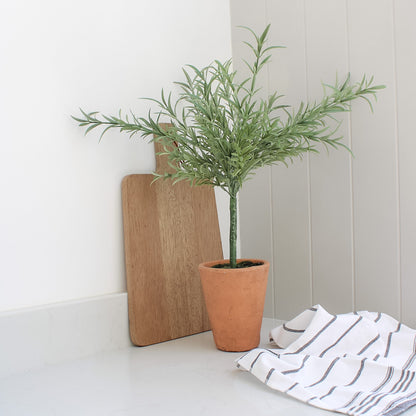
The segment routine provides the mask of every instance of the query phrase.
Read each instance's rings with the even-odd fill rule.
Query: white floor
[[[255,379],[251,374],[240,371],[235,366],[234,361],[241,353],[227,353],[216,350],[211,332],[192,336],[148,347],[131,347],[47,367],[43,369],[0,379],[0,416],[103,416],[175,415],[256,416],[270,415],[277,416],[327,416],[336,414],[303,404],[270,389]],[[276,321],[266,319],[263,326],[261,345],[266,346],[268,330],[276,325]],[[408,411],[405,416],[415,415],[415,411]]]

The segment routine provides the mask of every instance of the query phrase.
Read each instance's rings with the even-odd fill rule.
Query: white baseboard
[[[45,366],[83,357],[102,352],[123,348],[132,345],[129,339],[127,293],[121,293],[82,300],[62,303],[11,312],[0,313],[0,378],[27,371],[41,368]]]

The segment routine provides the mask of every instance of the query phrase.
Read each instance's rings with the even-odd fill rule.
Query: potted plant
[[[351,84],[349,74],[343,82],[336,82],[320,102],[301,104],[297,110],[290,110],[289,106],[280,103],[281,97],[275,92],[266,99],[258,98],[257,76],[271,58],[270,51],[278,46],[265,47],[270,24],[259,37],[248,27],[255,40],[251,43],[245,42],[253,54],[253,63],[246,63],[250,73],[249,77],[239,81],[230,59],[224,63],[217,61],[201,69],[189,64],[183,69],[184,80],[176,83],[180,89],[179,97],[175,98],[162,90],[160,99],[151,99],[159,108],[154,117],[150,112],[146,118],[133,115],[106,116],[95,112],[88,113],[82,110],[82,116],[73,118],[82,126],[87,127],[86,133],[97,127],[104,127],[102,134],[115,127],[131,135],[138,134],[161,143],[174,173],[155,174],[156,179],[188,180],[194,185],[206,184],[222,188],[229,196],[230,222],[230,247],[229,260],[208,262],[199,266],[206,303],[217,348],[228,351],[245,351],[258,346],[269,264],[266,260],[237,259],[237,195],[243,184],[258,167],[287,162],[308,152],[317,152],[317,145],[322,143],[327,147],[346,147],[335,134],[336,130],[328,127],[327,122],[337,113],[349,111],[352,99],[363,98],[371,105],[369,98],[385,86],[373,85],[373,78],[368,79],[364,76],[360,82]],[[170,127],[164,129],[159,125],[163,121],[169,121]]]

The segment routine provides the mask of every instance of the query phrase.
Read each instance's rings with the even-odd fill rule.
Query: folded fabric
[[[272,330],[270,334],[270,339],[276,349],[255,349],[236,360],[238,368],[249,372],[270,387],[316,407],[349,415],[384,416],[396,416],[416,404],[416,331],[400,323],[387,314],[363,311],[349,314],[332,315],[319,305],[305,311],[292,320]]]

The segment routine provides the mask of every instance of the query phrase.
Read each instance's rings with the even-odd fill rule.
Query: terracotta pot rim
[[[199,264],[199,269],[207,268],[215,272],[223,273],[225,272],[232,271],[242,273],[255,270],[259,268],[262,268],[269,265],[269,263],[267,260],[250,258],[242,258],[237,260],[237,262],[246,261],[259,262],[263,263],[262,264],[255,266],[248,267],[242,268],[229,269],[219,268],[213,268],[214,265],[219,264],[228,263],[230,259],[223,259],[206,262]]]

